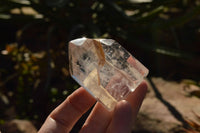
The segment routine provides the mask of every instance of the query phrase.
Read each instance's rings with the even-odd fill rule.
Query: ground
[[[186,120],[191,120],[197,122],[194,112],[199,115],[200,111],[200,100],[197,96],[192,96],[191,93],[195,91],[200,89],[199,87],[193,85],[189,85],[184,82],[167,81],[159,77],[154,77],[149,80],[147,80],[149,88],[147,95],[144,101],[138,116],[137,122],[135,123],[134,130],[140,132],[140,131],[144,131],[154,133],[167,133],[182,132],[183,128],[185,128],[188,126]]]
[[[137,120],[133,126],[133,131],[136,133],[180,133],[185,132],[184,129],[188,127],[187,120],[191,120],[198,123],[195,114],[200,114],[200,99],[197,97],[192,95],[192,92],[199,91],[200,88],[194,85],[189,85],[183,81],[182,82],[168,81],[162,78],[158,77],[152,77],[147,80],[148,86],[148,92],[140,110]],[[11,120],[13,121],[6,122],[0,131],[7,131],[6,133],[16,132],[21,133],[36,133],[36,129],[30,121],[24,120]]]

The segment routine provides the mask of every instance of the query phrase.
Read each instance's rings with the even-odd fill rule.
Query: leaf
[[[185,133],[199,133],[200,131],[200,124],[191,120],[184,120],[192,127],[189,129],[183,129],[187,132]],[[193,113],[198,119],[200,122],[200,116],[193,111],[192,110]]]
[[[199,98],[200,98],[200,90],[195,90],[190,93],[190,94]]]
[[[192,110],[193,113],[200,122],[200,115],[199,115],[193,111]]]

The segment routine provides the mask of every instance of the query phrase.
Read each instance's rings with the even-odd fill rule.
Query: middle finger
[[[101,104],[97,102],[92,111],[88,117],[81,130],[80,133],[88,133],[90,132],[101,133],[105,132],[111,120],[112,114],[112,110],[111,112],[105,109]]]

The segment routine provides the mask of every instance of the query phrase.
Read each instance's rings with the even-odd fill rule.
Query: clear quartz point
[[[144,66],[127,51],[117,42],[111,39],[97,39],[79,38],[69,42],[69,58],[70,72],[73,78],[101,103],[109,110],[113,110],[117,102],[121,100],[126,98],[129,93],[134,91],[147,75],[149,70]]]

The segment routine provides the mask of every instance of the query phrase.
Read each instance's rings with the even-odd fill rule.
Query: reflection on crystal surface
[[[69,52],[70,68],[70,72],[73,78],[101,103],[109,110],[113,109],[117,102],[125,98],[130,92],[134,91],[137,86],[141,83],[143,79],[148,73],[148,69],[145,67],[118,43],[111,39],[95,39],[79,38],[69,42]]]

